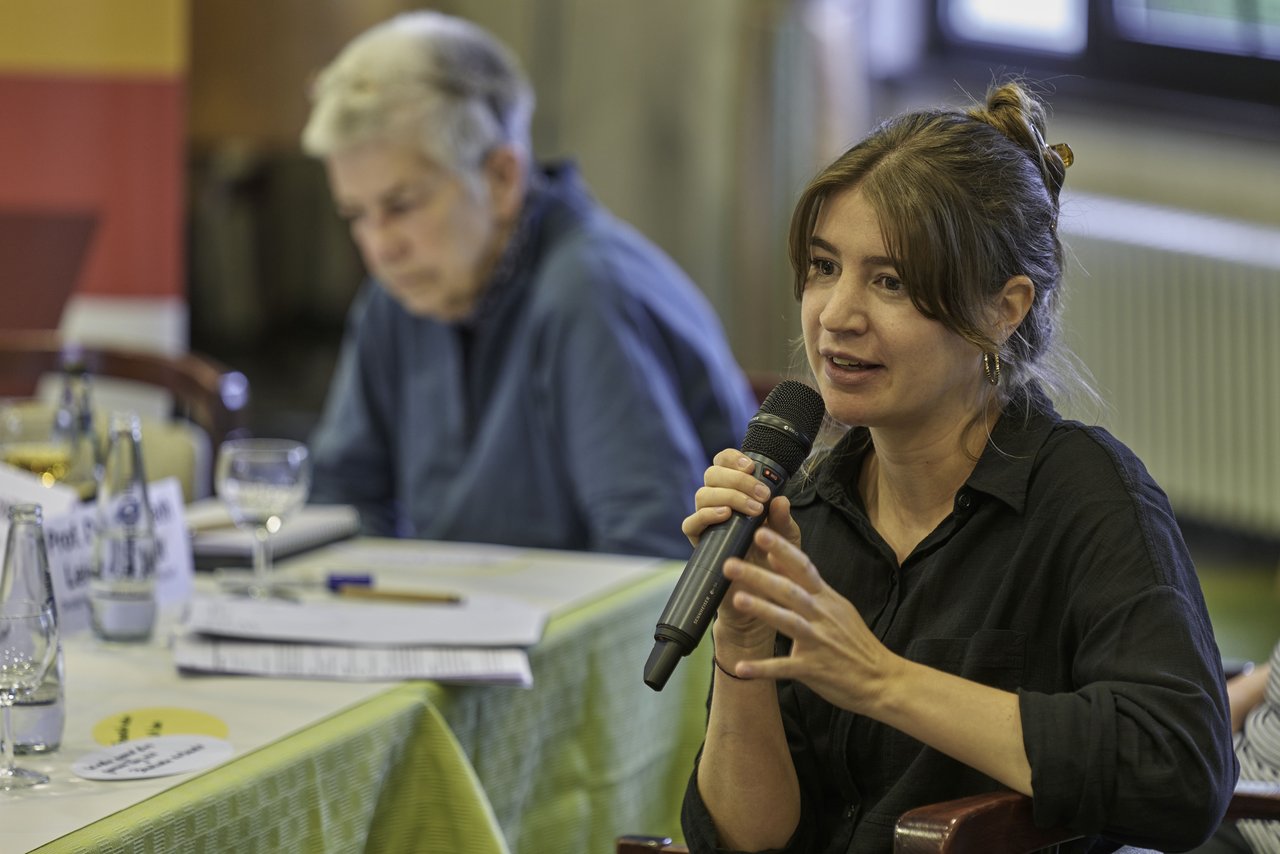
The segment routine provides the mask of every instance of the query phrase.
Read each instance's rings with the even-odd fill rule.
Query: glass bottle
[[[28,695],[19,697],[11,709],[15,754],[39,754],[53,752],[59,748],[65,724],[64,655],[59,642],[54,662],[40,687]],[[10,526],[4,560],[3,579],[20,579],[24,572],[41,573],[48,579],[49,567],[44,537],[41,505],[13,505],[9,512]],[[52,589],[51,581],[46,581],[47,589]]]
[[[63,371],[63,383],[53,425],[54,440],[65,444],[69,449],[68,469],[62,480],[77,491],[82,500],[90,500],[95,496],[101,471],[102,460],[95,429],[90,375],[82,363],[72,362],[65,365]]]
[[[149,500],[141,453],[142,430],[139,417],[134,413],[112,413],[102,479],[98,490],[95,562],[89,593],[91,624],[96,636],[104,640],[120,642],[147,642],[151,637],[156,619],[155,570],[157,551],[155,524]]]

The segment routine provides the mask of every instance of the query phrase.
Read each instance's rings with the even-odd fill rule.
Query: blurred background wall
[[[187,0],[102,0],[89,5],[70,0],[0,4],[0,298],[0,329],[46,329],[59,326],[70,335],[88,334],[100,340],[143,339],[157,349],[179,353],[187,343],[186,282],[181,241],[186,158]]]
[[[539,97],[533,127],[536,152],[543,158],[573,157],[602,201],[670,252],[717,305],[744,366],[762,369],[787,364],[792,304],[782,246],[791,201],[812,172],[866,128],[869,115],[868,77],[863,68],[863,11],[859,3],[716,0],[654,0],[644,3],[574,0],[458,0],[430,6],[473,19],[509,43],[525,63]],[[359,278],[358,263],[328,208],[320,167],[297,154],[297,135],[306,117],[305,81],[354,34],[388,15],[426,4],[388,1],[319,4],[297,0],[198,2],[194,3],[191,83],[193,344],[227,353],[278,338],[269,327],[312,330],[330,342]],[[308,374],[323,385],[323,370]]]
[[[789,370],[798,329],[783,241],[792,203],[809,176],[881,118],[911,105],[964,102],[998,78],[1017,73],[1033,81],[1052,105],[1051,141],[1069,141],[1078,156],[1068,178],[1062,229],[1073,250],[1068,337],[1098,381],[1109,406],[1079,415],[1108,425],[1139,452],[1185,512],[1261,533],[1280,532],[1280,344],[1271,343],[1280,315],[1280,17],[1276,4],[1058,0],[1030,4],[964,0],[465,0],[426,4],[391,0],[194,0],[191,17],[189,286],[192,344],[246,369],[255,384],[259,430],[305,436],[323,396],[346,308],[360,277],[359,261],[330,209],[320,167],[297,153],[297,136],[306,116],[305,83],[353,34],[397,11],[426,5],[473,19],[509,42],[525,64],[538,92],[534,147],[542,158],[575,157],[600,200],[669,251],[715,302],[740,362],[749,370]]]
[[[599,199],[670,252],[716,304],[740,362],[750,370],[788,370],[798,329],[783,241],[793,199],[814,172],[883,117],[911,105],[964,102],[1001,76],[1025,73],[1053,106],[1049,142],[1069,141],[1076,153],[1064,198],[1063,231],[1073,251],[1067,335],[1097,379],[1108,407],[1086,415],[1109,426],[1147,461],[1183,513],[1266,536],[1280,537],[1280,314],[1280,3],[1227,0],[716,0],[211,0],[167,0],[188,29],[184,270],[190,345],[246,371],[254,387],[254,430],[305,438],[321,406],[349,302],[362,276],[359,261],[331,206],[321,167],[297,152],[309,78],[353,35],[395,12],[427,6],[476,20],[511,45],[525,64],[539,96],[533,135],[539,157],[575,157]],[[21,284],[0,280],[9,299]]]

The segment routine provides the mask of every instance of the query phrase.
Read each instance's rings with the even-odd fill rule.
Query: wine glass
[[[305,503],[310,489],[310,461],[307,446],[299,441],[266,438],[229,440],[220,446],[215,475],[215,488],[237,527],[254,532],[253,577],[249,584],[232,587],[232,592],[257,598],[296,598],[286,587],[272,584],[269,578],[272,562],[270,536],[278,531],[286,519]]]
[[[40,506],[27,504],[10,507],[10,526],[3,569],[0,573],[0,704],[2,708],[3,765],[0,769],[0,790],[18,789],[48,782],[47,775],[14,766],[12,707],[19,696],[28,696],[40,686],[55,658],[58,645],[57,615],[43,542],[42,514]]]
[[[0,399],[0,460],[10,465],[36,475],[45,487],[64,481],[70,470],[72,450],[69,434],[59,430],[52,411],[35,400]]]

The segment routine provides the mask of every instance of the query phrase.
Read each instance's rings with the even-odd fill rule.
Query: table
[[[653,625],[678,576],[680,565],[664,561],[634,580],[553,614],[543,638],[529,653],[535,682],[531,690],[491,686],[449,686],[426,682],[383,684],[177,675],[160,643],[134,649],[106,650],[87,640],[68,640],[68,726],[62,752],[26,763],[54,776],[51,786],[0,798],[0,851],[58,852],[270,851],[473,852],[480,854],[610,851],[614,836],[631,831],[679,836],[678,807],[703,727],[711,658],[707,643],[680,665],[662,693],[653,692],[641,682],[642,666],[652,645]],[[124,707],[178,705],[207,710],[227,720],[236,752],[231,760],[206,772],[144,781],[93,783],[70,776],[70,761],[96,746],[87,733],[95,721]],[[323,552],[302,559],[321,562]]]

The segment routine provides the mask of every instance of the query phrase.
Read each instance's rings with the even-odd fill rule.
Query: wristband
[[[724,668],[719,662],[717,658],[713,654],[713,666],[722,673],[732,679],[739,681],[750,681],[749,679],[737,675]]]

